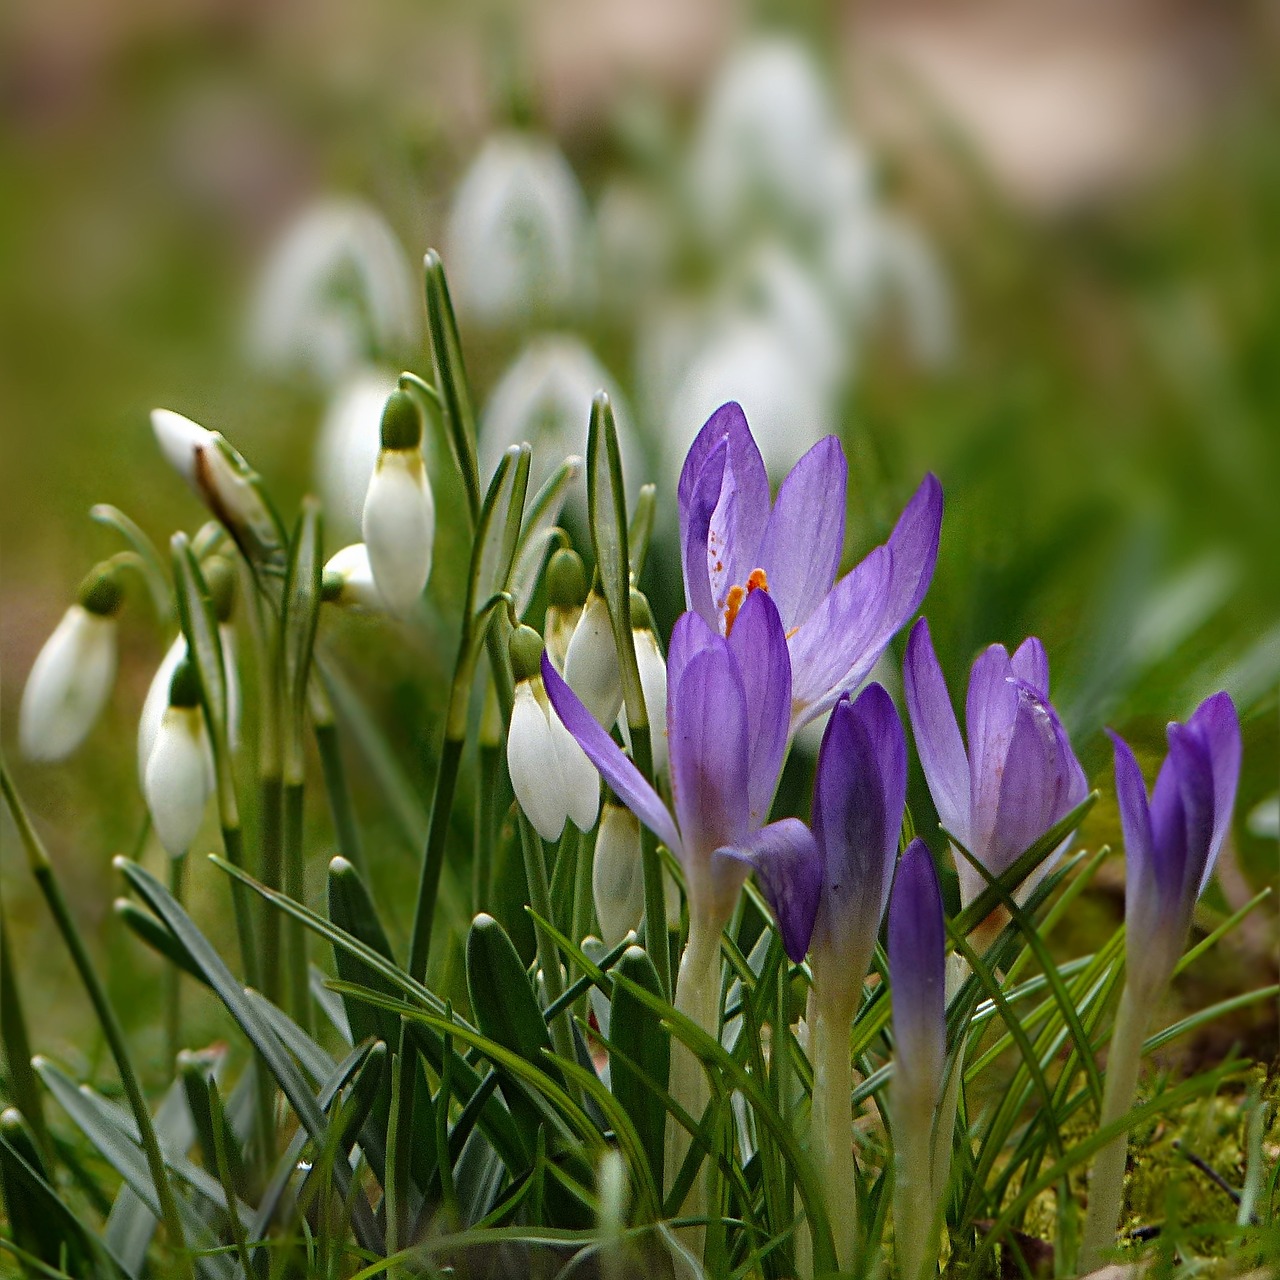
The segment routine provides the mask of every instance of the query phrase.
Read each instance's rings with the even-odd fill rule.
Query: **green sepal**
[[[174,610],[173,593],[164,562],[154,543],[138,524],[118,508],[110,504],[100,503],[92,507],[89,514],[92,520],[116,529],[130,546],[137,557],[136,564],[146,583],[158,621],[165,625],[172,618]]]
[[[407,390],[397,388],[387,399],[381,416],[380,431],[381,449],[386,450],[415,450],[422,444],[423,430],[422,418],[417,402]]]
[[[647,482],[640,489],[632,516],[628,532],[629,557],[632,582],[639,583],[646,562],[656,517],[656,485]]]
[[[643,1076],[663,1090],[668,1088],[670,1065],[670,1036],[654,1008],[637,1000],[631,988],[621,983],[614,987],[609,1026],[611,1041],[629,1062],[614,1061],[611,1070],[611,1091],[624,1112],[630,1117],[644,1150],[655,1185],[661,1189],[664,1178],[664,1141],[666,1114],[651,1085],[644,1083]],[[656,969],[644,949],[631,945],[623,955],[614,972],[661,1000],[662,994]]]
[[[124,588],[116,568],[108,561],[92,569],[82,582],[77,593],[77,601],[88,612],[100,617],[110,618],[117,614],[124,601]]]

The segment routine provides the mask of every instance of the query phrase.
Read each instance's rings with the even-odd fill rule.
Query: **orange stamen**
[[[760,568],[755,568],[748,576],[745,588],[739,585],[732,586],[727,595],[725,612],[725,636],[730,635],[739,612],[749,593],[759,590],[768,591],[768,582],[766,572]]]

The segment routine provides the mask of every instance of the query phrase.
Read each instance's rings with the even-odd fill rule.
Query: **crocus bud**
[[[116,618],[124,593],[114,570],[99,567],[82,584],[77,602],[65,614],[35,660],[23,693],[20,710],[19,739],[23,755],[34,761],[56,761],[66,758],[80,745],[103,709],[114,682],[117,661]]]
[[[358,611],[380,612],[384,606],[373,577],[367,546],[363,542],[348,546],[335,553],[324,565],[322,581],[322,600]]]
[[[450,209],[446,237],[451,287],[459,312],[489,326],[508,325],[536,312],[571,310],[583,300],[585,281],[584,247],[588,240],[588,212],[583,192],[564,155],[550,142],[537,136],[508,133],[490,137],[462,180]]]
[[[382,446],[366,497],[363,514],[363,535],[374,580],[389,610],[402,616],[408,613],[419,599],[429,577],[435,529],[434,502],[421,451],[422,421],[415,401],[407,392],[395,391],[388,399],[381,424]]]
[[[587,582],[585,568],[579,554],[571,548],[560,548],[551,556],[546,573],[548,601],[545,628],[546,649],[558,671],[563,673],[567,651],[574,631],[582,614],[587,594]]]
[[[632,589],[631,597],[632,634],[650,732],[653,771],[655,778],[666,771],[668,762],[668,749],[666,725],[667,679],[666,666],[654,628],[647,600],[639,591]],[[627,746],[632,745],[624,706],[618,722]]]
[[[185,656],[175,668],[170,688],[169,704],[164,711],[146,769],[144,789],[153,824],[162,844],[171,857],[178,857],[185,853],[199,829],[210,793],[209,750],[203,715],[200,708],[198,678],[193,664]]]
[[[1127,982],[1137,1001],[1147,1006],[1158,999],[1184,948],[1196,901],[1207,884],[1230,825],[1240,769],[1242,748],[1238,717],[1229,695],[1220,692],[1202,703],[1185,725],[1174,722],[1167,727],[1168,752],[1149,800],[1136,758],[1124,739],[1114,734],[1116,788],[1125,842],[1127,881],[1125,905]]]
[[[617,654],[607,605],[602,595],[593,590],[589,595],[566,651],[564,673],[566,682],[603,728],[611,729],[622,707],[622,693]]]
[[[512,635],[510,649],[516,684],[507,744],[508,768],[516,798],[539,834],[546,840],[558,840],[567,817],[583,832],[594,826],[599,806],[599,778],[593,766],[548,701],[539,672],[542,641],[532,629],[521,625]]]

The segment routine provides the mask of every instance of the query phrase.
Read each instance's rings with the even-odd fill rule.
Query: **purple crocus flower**
[[[798,885],[801,902],[816,901],[819,871],[811,833],[795,818],[765,825],[779,776],[788,739],[791,675],[786,641],[775,602],[764,592],[752,592],[742,606],[729,638],[718,636],[696,613],[685,613],[676,623],[669,646],[666,720],[674,815],[544,657],[543,676],[547,693],[561,719],[623,803],[674,852],[686,872],[692,930],[719,930],[728,921],[750,866]],[[783,926],[794,946],[801,933],[806,944],[813,920],[784,914]]]
[[[827,436],[805,454],[783,482],[773,503],[766,470],[740,405],[730,402],[713,413],[688,450],[678,487],[682,555],[687,603],[716,633],[730,635],[744,603],[755,587],[767,590],[776,603],[789,648],[792,683],[789,717],[792,731],[829,709],[842,693],[861,684],[893,636],[917,609],[931,580],[936,558],[942,512],[942,490],[935,476],[928,474],[903,512],[888,541],[871,552],[856,568],[836,583],[844,543],[847,464],[837,437]]]
[[[1115,781],[1125,844],[1127,876],[1126,906],[1128,982],[1141,1001],[1155,997],[1171,975],[1186,940],[1195,903],[1207,884],[1230,825],[1243,752],[1238,717],[1229,695],[1222,691],[1202,702],[1186,724],[1170,723],[1167,730],[1168,751],[1149,801],[1137,759],[1125,741],[1114,733]]]
[[[1042,835],[1087,796],[1088,784],[1048,694],[1048,663],[1043,644],[1032,636],[1010,657],[1002,645],[990,645],[972,665],[966,705],[967,753],[924,618],[911,631],[904,666],[905,696],[919,756],[941,822],[995,877],[1003,873]],[[961,896],[966,906],[986,887],[980,873],[965,860],[957,857]],[[1047,871],[1061,849],[1039,866],[1028,886]]]
[[[924,1102],[935,1107],[940,1093],[945,1059],[945,932],[943,906],[937,872],[927,845],[918,837],[911,842],[900,861],[889,902],[887,940],[895,1044],[894,1089],[914,1105]]]

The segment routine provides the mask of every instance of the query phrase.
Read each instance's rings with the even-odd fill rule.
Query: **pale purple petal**
[[[733,585],[745,586],[748,576],[759,563],[759,547],[769,516],[769,489],[766,477],[762,487],[753,466],[758,454],[749,455],[744,463],[740,450],[736,453],[731,440],[719,498],[710,520],[706,546],[707,573],[710,582],[713,604],[723,626],[727,624],[728,595]]]
[[[1214,789],[1214,826],[1212,843],[1200,887],[1200,893],[1206,887],[1231,823],[1242,758],[1242,745],[1239,721],[1233,702],[1227,693],[1221,692],[1203,701],[1187,723],[1203,734],[1212,762]]]
[[[945,1057],[945,928],[940,888],[932,857],[924,842],[916,838],[900,859],[889,905],[887,941],[895,1049],[895,1077],[909,1093],[935,1098],[941,1086]]]
[[[968,847],[970,842],[970,773],[968,759],[947,688],[932,643],[927,620],[922,618],[915,625],[908,640],[903,671],[905,696],[919,757],[941,823]]]
[[[762,891],[776,918],[787,955],[794,962],[800,962],[808,949],[822,891],[822,861],[814,835],[796,818],[787,818],[756,831],[743,845],[718,849],[715,858],[731,858],[748,864],[754,869]]]
[[[1214,766],[1207,742],[1195,726],[1170,724],[1168,731],[1169,759],[1173,761],[1177,772],[1186,829],[1187,858],[1180,890],[1180,903],[1189,917],[1199,894],[1214,837]]]
[[[992,645],[976,659],[971,670],[966,703],[966,724],[971,782],[970,834],[972,851],[981,859],[993,837],[1001,782],[1018,711],[1018,691],[1011,678],[1011,664],[1003,645]]]
[[[751,825],[760,826],[765,822],[777,786],[788,741],[791,700],[791,670],[785,634],[771,595],[761,589],[751,592],[738,614],[727,643],[736,661],[745,691],[748,732],[748,794]]]
[[[1152,791],[1150,809],[1154,876],[1163,910],[1171,909],[1180,897],[1185,879],[1188,852],[1186,817],[1176,761],[1170,752],[1162,764]]]
[[[1012,657],[1011,664],[1013,674],[1032,688],[1042,700],[1048,701],[1049,696],[1049,670],[1047,654],[1041,641],[1033,636],[1024,640]]]
[[[667,653],[668,709],[669,714],[671,691],[676,688],[690,659],[697,653],[709,648],[725,649],[725,639],[696,612],[691,610],[682,614],[675,623]]]
[[[682,844],[670,814],[658,795],[613,739],[601,726],[555,670],[548,655],[543,653],[542,672],[545,690],[560,719],[621,801],[679,858],[683,852]]]
[[[672,789],[687,860],[707,859],[717,847],[742,845],[750,829],[747,790],[747,718],[744,689],[737,665],[727,649],[707,648],[691,657],[669,697],[669,748]]]
[[[828,709],[842,692],[850,691],[864,680],[892,638],[918,608],[928,588],[936,562],[943,507],[942,489],[935,476],[928,474],[904,510],[889,539],[835,586],[792,639],[793,695],[793,728]]]
[[[1109,730],[1109,735],[1113,741],[1116,794],[1123,834],[1126,862],[1126,916],[1132,921],[1136,919],[1135,910],[1140,904],[1149,911],[1153,905],[1151,900],[1158,892],[1152,828],[1147,792],[1140,768],[1133,752],[1123,738]]]
[[[847,477],[847,462],[838,438],[830,435],[817,443],[798,461],[781,486],[759,548],[756,565],[765,571],[785,631],[802,624],[834,585],[844,545]]]
[[[681,480],[681,494],[679,507],[682,565],[687,605],[710,625],[718,628],[718,616],[713,597],[707,562],[707,548],[710,523],[719,499],[729,452],[728,442],[721,439],[706,458],[701,468],[690,479],[686,494],[685,475]]]
[[[887,900],[905,803],[906,747],[900,720],[887,692],[873,683],[852,703],[845,699],[837,703],[828,722],[818,760],[812,822],[824,862],[822,925],[824,945],[846,956],[850,962],[870,955]]]

